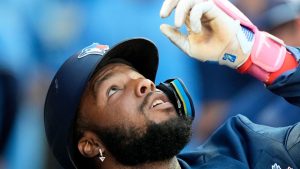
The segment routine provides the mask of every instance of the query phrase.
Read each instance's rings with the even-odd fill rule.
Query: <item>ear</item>
[[[102,144],[99,139],[94,133],[89,131],[85,131],[85,132],[82,138],[79,140],[78,145],[78,149],[83,156],[91,158],[96,156],[100,153],[99,152],[100,147],[103,153],[105,150],[104,146]]]

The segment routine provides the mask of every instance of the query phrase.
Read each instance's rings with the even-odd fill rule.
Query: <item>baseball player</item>
[[[147,168],[159,169],[180,168],[184,169],[197,168],[228,168],[232,169],[255,168],[259,169],[268,168],[273,169],[300,168],[300,124],[281,128],[275,128],[254,124],[245,117],[240,115],[231,118],[214,133],[203,145],[191,152],[178,154],[191,137],[191,123],[194,117],[194,110],[192,101],[181,79],[170,79],[156,86],[154,82],[158,65],[158,52],[155,46],[151,41],[141,38],[134,38],[120,43],[109,49],[107,45],[92,44],[69,58],[61,67],[55,76],[50,86],[45,103],[45,127],[48,143],[56,158],[64,168],[140,169]],[[299,80],[300,72],[297,67],[300,54],[300,49],[285,46],[283,42],[269,34],[258,30],[242,13],[226,0],[165,0],[160,13],[161,17],[167,17],[175,9],[175,27],[165,24],[161,25],[161,31],[176,45],[190,56],[201,61],[214,61],[237,70],[242,73],[248,73],[265,83],[268,89],[285,98],[288,102],[300,106],[300,93]],[[185,24],[188,30],[187,34],[183,34],[177,29]]]

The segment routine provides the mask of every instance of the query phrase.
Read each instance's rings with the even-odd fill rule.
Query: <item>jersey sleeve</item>
[[[256,124],[252,122],[246,117],[241,115],[236,116],[231,118],[218,129],[215,132],[207,141],[193,152],[182,154],[178,156],[180,163],[186,166],[185,168],[201,168],[207,166],[218,169],[225,168],[237,169],[244,168],[251,168],[255,169],[270,168],[275,164],[279,165],[282,168],[299,168],[300,166],[299,154],[300,150],[300,124],[296,124],[291,126],[276,128]]]
[[[268,89],[277,95],[281,96],[290,103],[295,105],[300,106],[300,69],[299,65],[294,68],[286,71],[279,75],[276,79],[272,84],[267,86]],[[291,53],[295,60],[299,63],[300,57],[300,50],[299,48],[291,47],[287,47],[288,51]]]

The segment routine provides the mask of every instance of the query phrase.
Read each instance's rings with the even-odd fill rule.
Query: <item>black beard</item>
[[[191,126],[192,120],[179,117],[175,117],[159,124],[154,123],[149,121],[147,127],[146,131],[132,127],[127,127],[121,126],[113,128],[105,128],[94,130],[94,131],[102,141],[106,147],[116,160],[120,163],[124,165],[131,166],[159,161],[167,160],[172,158],[180,152],[188,142],[191,136]]]

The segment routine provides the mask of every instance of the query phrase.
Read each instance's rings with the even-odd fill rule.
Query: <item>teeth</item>
[[[152,108],[160,104],[165,103],[161,100],[155,100],[152,105]]]

